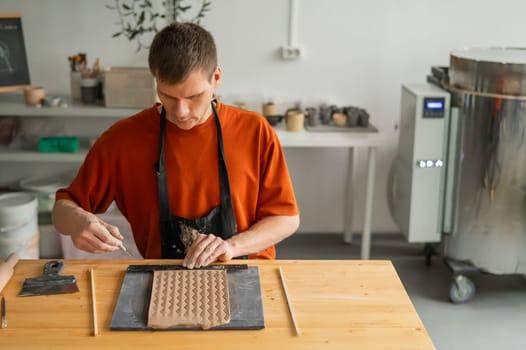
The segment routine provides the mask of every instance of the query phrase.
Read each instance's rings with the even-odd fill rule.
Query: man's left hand
[[[212,234],[199,234],[187,251],[183,264],[186,267],[190,269],[206,266],[216,261],[227,261],[233,258],[232,246],[225,240]]]

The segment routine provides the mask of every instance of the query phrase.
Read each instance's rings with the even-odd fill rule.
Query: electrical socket
[[[288,46],[284,46],[282,47],[281,48],[281,57],[284,59],[288,60],[297,59],[301,57],[302,55],[302,51],[300,47]]]

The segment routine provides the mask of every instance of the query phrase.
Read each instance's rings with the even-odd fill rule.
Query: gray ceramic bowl
[[[281,122],[283,120],[284,116],[282,115],[274,115],[270,116],[265,116],[265,117],[270,124],[270,125],[274,126]]]

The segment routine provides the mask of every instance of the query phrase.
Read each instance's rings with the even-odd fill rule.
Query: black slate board
[[[24,85],[28,85],[30,82],[28,65],[23,34],[21,18],[18,14],[0,14],[0,87],[4,87]]]
[[[231,311],[231,321],[227,324],[212,328],[212,330],[229,329],[264,329],[264,320],[258,267],[250,266],[245,270],[229,270],[227,273]],[[153,272],[126,272],[110,326],[110,330],[145,330],[152,329],[147,326],[148,311],[153,279]],[[197,327],[183,326],[178,326],[161,330],[176,330],[201,329]]]

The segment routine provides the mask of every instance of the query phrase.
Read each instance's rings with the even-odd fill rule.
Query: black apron
[[[211,104],[215,119],[218,147],[218,161],[220,196],[220,205],[213,208],[205,217],[190,219],[171,215],[167,179],[165,168],[165,135],[166,113],[163,106],[160,119],[160,143],[159,162],[156,166],[157,176],[160,217],[161,255],[162,259],[184,259],[186,251],[191,245],[198,234],[213,234],[225,240],[234,235],[237,230],[235,216],[232,203],[228,174],[225,160],[222,133],[219,117],[215,105],[215,100]],[[172,178],[178,174],[171,174]]]

